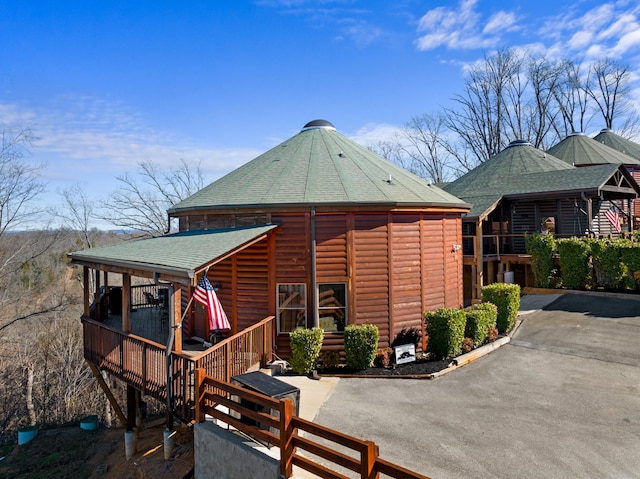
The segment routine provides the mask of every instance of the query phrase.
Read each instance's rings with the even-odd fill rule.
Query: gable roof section
[[[398,206],[442,206],[468,209],[469,205],[452,195],[412,174],[395,164],[379,156],[337,132],[331,124],[325,121],[315,121],[306,125],[301,132],[216,181],[168,210],[170,214],[203,209],[223,209],[318,205],[343,206],[381,205]]]
[[[190,231],[134,241],[129,241],[107,246],[90,249],[69,254],[72,263],[93,266],[107,266],[109,271],[124,272],[130,270],[145,271],[151,274],[158,273],[192,279],[200,271],[224,259],[230,255],[266,237],[278,225],[263,225],[238,228],[230,228],[211,230]]]
[[[566,162],[575,166],[583,166],[601,164],[607,164],[640,165],[640,160],[625,154],[583,134],[576,133],[569,136],[546,151],[548,153]]]
[[[599,134],[594,137],[594,140],[605,145],[634,158],[640,161],[640,144],[624,138],[609,129],[603,129]]]

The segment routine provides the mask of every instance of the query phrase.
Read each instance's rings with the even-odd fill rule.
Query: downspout
[[[581,192],[581,198],[585,201],[587,209],[587,230],[589,233],[593,233],[592,220],[593,213],[592,208],[592,200],[591,198],[587,198],[584,192],[585,191]]]
[[[316,261],[316,212],[315,206],[311,206],[310,224],[311,246],[311,287],[312,289],[311,294],[313,309],[312,313],[313,315],[312,321],[313,327],[319,326],[318,311],[318,300],[317,283],[316,272],[317,268]]]

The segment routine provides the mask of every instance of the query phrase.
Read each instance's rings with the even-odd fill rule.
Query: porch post
[[[182,352],[182,326],[181,322],[182,314],[181,308],[182,286],[178,283],[173,283],[170,303],[172,306],[170,309],[170,323],[174,329],[173,352],[180,353]]]
[[[123,332],[127,333],[131,332],[130,310],[131,286],[131,276],[127,273],[123,273],[122,280],[122,328]]]
[[[89,271],[89,266],[83,266],[83,313],[85,317],[90,317],[90,287],[89,280],[90,276]]]

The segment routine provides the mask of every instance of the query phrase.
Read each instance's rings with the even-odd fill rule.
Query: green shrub
[[[590,282],[590,239],[573,237],[571,238],[561,239],[557,240],[557,249],[559,257],[561,279],[564,287],[571,289],[584,289]]]
[[[531,264],[534,276],[534,282],[536,287],[547,288],[551,286],[553,278],[556,272],[554,265],[553,257],[556,248],[554,236],[549,234],[537,234],[525,235],[525,241],[527,253],[531,255]]]
[[[482,288],[482,301],[492,303],[497,307],[497,316],[496,327],[500,333],[504,333],[508,332],[513,328],[518,312],[520,304],[520,286],[516,284],[498,283],[493,283]]]
[[[624,272],[623,265],[620,260],[620,241],[612,241],[608,239],[601,239],[599,240],[592,240],[590,244],[592,257],[593,268],[597,285],[607,288],[614,289],[621,288]]]
[[[623,270],[623,278],[624,286],[631,289],[640,289],[640,243],[627,240],[620,240],[618,247],[619,255]]]
[[[344,328],[344,344],[346,359],[346,366],[357,370],[364,369],[372,366],[375,358],[378,347],[379,332],[377,326],[369,324],[361,325],[349,325]]]
[[[302,374],[306,374],[313,370],[316,366],[317,360],[322,346],[323,338],[323,330],[318,327],[308,329],[300,328],[290,333],[291,355],[290,365],[295,373]]]
[[[465,337],[470,338],[473,342],[473,347],[476,348],[482,345],[487,338],[488,332],[490,327],[495,327],[497,320],[497,308],[494,303],[484,302],[469,307],[465,309],[466,318]]]
[[[463,342],[466,322],[466,315],[464,310],[451,308],[441,308],[435,311],[425,313],[425,326],[429,338],[428,345],[428,350],[437,357],[442,358],[454,357],[460,354]]]

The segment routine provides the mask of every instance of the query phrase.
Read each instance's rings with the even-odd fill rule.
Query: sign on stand
[[[404,345],[396,346],[394,347],[396,363],[398,365],[416,361],[415,344],[408,344]]]

